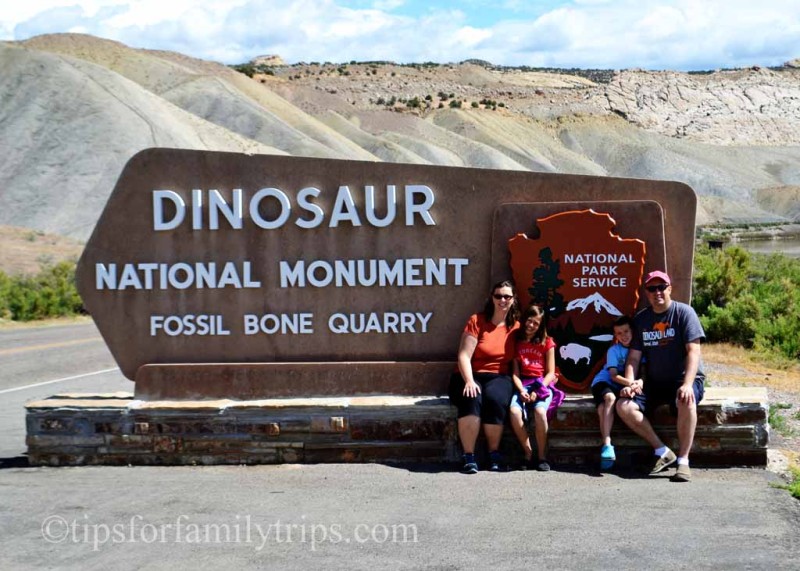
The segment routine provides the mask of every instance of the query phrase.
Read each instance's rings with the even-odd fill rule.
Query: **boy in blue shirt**
[[[601,470],[608,470],[612,468],[616,459],[614,447],[611,443],[610,434],[613,426],[615,405],[620,392],[624,386],[641,387],[643,382],[639,380],[630,381],[624,377],[626,361],[630,344],[633,338],[632,321],[628,316],[622,316],[614,323],[613,328],[615,343],[608,349],[605,367],[594,377],[591,387],[594,402],[597,406],[602,442],[600,457],[600,464]]]

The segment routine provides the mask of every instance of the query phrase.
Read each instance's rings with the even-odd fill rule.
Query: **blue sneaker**
[[[476,463],[474,454],[470,453],[463,456],[464,464],[461,470],[461,473],[466,474],[475,474],[479,471],[477,463]]]
[[[461,473],[466,474],[477,474],[479,471],[477,463],[473,462],[466,462],[462,468]]]
[[[601,449],[600,460],[600,468],[605,471],[610,470],[614,465],[616,459],[614,446],[609,444],[610,445],[603,445]]]
[[[490,453],[490,465],[489,470],[493,472],[497,472],[501,471],[501,456],[499,451],[494,451]]]

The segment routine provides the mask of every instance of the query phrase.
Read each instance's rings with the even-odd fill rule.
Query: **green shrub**
[[[800,499],[800,468],[794,466],[790,466],[791,481],[787,484],[779,484],[771,483],[770,486],[780,489],[787,490],[795,499]]]
[[[0,316],[19,321],[23,321],[73,315],[85,312],[75,284],[75,264],[71,262],[62,262],[55,265],[47,267],[34,276],[8,276],[0,271]]]
[[[694,275],[694,308],[700,312],[704,312],[712,305],[723,307],[729,302],[743,293],[748,287],[747,277],[750,270],[750,253],[740,248],[734,247],[725,250],[704,248],[699,250],[695,256]]]
[[[247,63],[231,65],[230,67],[235,70],[246,75],[251,78],[257,73],[269,75],[274,75],[274,70],[270,67],[264,64],[255,65],[249,62]]]
[[[800,469],[794,468],[791,470],[792,476],[792,482],[788,484],[786,489],[789,491],[794,498],[800,499]]]
[[[692,304],[698,313],[709,340],[729,342],[791,359],[800,359],[800,261],[781,255],[751,254],[738,247],[712,250],[702,246],[695,254],[693,298]]]
[[[771,429],[784,436],[793,436],[794,432],[789,425],[786,419],[779,411],[784,410],[788,407],[777,404],[771,404],[769,407],[768,422]]]
[[[243,64],[238,64],[230,66],[233,69],[237,71],[246,75],[251,78],[254,76],[256,70],[252,63],[245,63]]]
[[[705,314],[700,315],[701,322],[704,328],[709,341],[718,342],[731,342],[749,348],[754,345],[758,324],[761,319],[759,304],[751,294],[742,298],[738,298],[723,308],[714,305],[710,306]]]
[[[10,306],[10,294],[12,290],[12,280],[8,275],[1,271],[0,272],[0,319],[11,319],[12,317]]]

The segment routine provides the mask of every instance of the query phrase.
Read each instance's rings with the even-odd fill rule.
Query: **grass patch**
[[[703,358],[708,362],[723,366],[725,371],[720,379],[736,385],[747,386],[766,386],[781,391],[796,393],[800,388],[800,364],[796,361],[786,366],[784,362],[778,363],[771,363],[762,358],[756,351],[726,343],[709,343],[702,346]]]
[[[795,433],[788,424],[787,419],[779,412],[791,408],[791,405],[787,405],[783,403],[778,403],[776,404],[771,404],[769,408],[769,415],[768,420],[770,427],[783,436],[787,437],[791,436]]]
[[[790,468],[791,477],[791,481],[786,484],[774,484],[774,487],[781,489],[787,490],[795,499],[800,499],[800,468],[794,467]]]

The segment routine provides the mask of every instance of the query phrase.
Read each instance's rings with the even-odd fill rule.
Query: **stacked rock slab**
[[[446,398],[393,396],[376,397],[280,399],[251,401],[137,401],[128,393],[60,395],[27,404],[28,455],[31,465],[48,466],[81,465],[184,465],[312,463],[337,462],[449,462],[458,458],[456,415]],[[720,388],[710,387],[698,409],[698,423],[692,459],[695,465],[720,466],[765,466],[767,461],[768,420],[766,388]],[[596,412],[589,396],[569,396],[551,423],[550,454],[555,463],[592,466],[596,461],[598,437]],[[617,422],[614,438],[620,464],[636,463],[649,453],[644,442]],[[665,409],[655,417],[655,427],[670,445],[675,445],[675,423]],[[502,446],[510,459],[520,452],[509,430]]]

